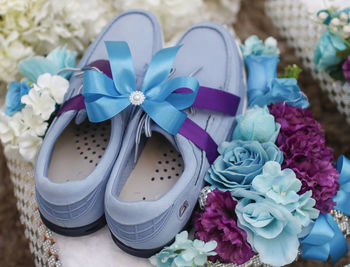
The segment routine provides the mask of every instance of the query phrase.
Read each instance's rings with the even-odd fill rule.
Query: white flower
[[[37,80],[37,85],[42,89],[41,91],[47,90],[54,99],[58,104],[62,104],[63,102],[64,96],[69,86],[69,82],[64,78],[60,76],[54,75],[53,77],[50,73],[46,73],[41,75],[40,75]]]
[[[8,125],[11,129],[16,137],[17,137],[25,131],[25,127],[23,123],[22,117],[22,113],[19,112],[10,117],[8,117]]]
[[[11,143],[15,136],[14,132],[10,127],[8,124],[9,118],[2,110],[0,113],[0,138],[3,144]]]
[[[73,1],[69,0],[0,0],[0,39],[0,81],[9,82],[17,78],[19,73],[17,67],[19,61],[25,58],[36,55],[44,55],[55,48],[67,44],[71,50],[77,50],[82,53],[102,29],[113,17],[117,12],[110,0],[77,0]]]
[[[340,20],[338,18],[334,18],[330,21],[330,25],[331,24],[335,26],[339,26],[340,24]]]
[[[339,17],[341,21],[343,21],[347,23],[347,22],[349,18],[350,17],[346,14],[348,13],[342,12]]]
[[[45,133],[48,127],[48,123],[44,121],[40,115],[35,115],[33,111],[33,108],[29,106],[24,107],[21,112],[22,114],[22,118],[23,124],[27,131],[29,131],[32,135],[43,136]]]
[[[6,115],[3,111],[0,111],[0,138],[3,144],[6,154],[8,153],[19,152],[25,160],[33,162],[42,142],[42,138],[39,136],[43,136],[48,126],[48,123],[43,121],[40,115],[33,114],[32,107],[26,106],[22,111],[17,113],[10,117]]]
[[[0,80],[4,81],[8,83],[12,81],[16,78],[18,73],[17,64],[20,60],[24,59],[33,55],[32,48],[27,46],[23,44],[17,40],[13,41],[5,47],[5,41],[1,41],[0,37]],[[0,35],[1,37],[1,32]]]
[[[278,44],[276,39],[271,36],[269,37],[266,39],[265,38],[264,44],[269,46],[276,47],[277,47],[277,43]]]
[[[10,117],[6,115],[3,111],[0,111],[0,140],[1,140],[3,144],[10,144],[15,145],[16,143],[16,139],[24,130],[25,129],[21,119],[21,114],[17,113]]]
[[[346,38],[350,37],[350,24],[343,27],[343,34],[345,38]]]
[[[38,151],[39,151],[42,142],[42,138],[39,137],[35,135],[32,135],[29,131],[24,133],[18,138],[18,140],[19,152],[25,160],[33,162],[34,161]]]
[[[33,114],[41,116],[43,120],[48,120],[53,112],[55,111],[55,100],[51,98],[49,92],[47,91],[39,92],[40,88],[38,88],[35,84],[34,87],[29,91],[28,95],[26,95],[22,96],[21,101],[23,103],[33,108]]]
[[[323,20],[327,19],[329,15],[327,14],[329,13],[323,11],[319,13],[318,17],[322,20]]]

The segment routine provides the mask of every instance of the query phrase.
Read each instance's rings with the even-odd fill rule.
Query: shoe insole
[[[61,183],[73,180],[81,180],[87,177],[94,169],[98,164],[104,153],[109,141],[110,133],[110,122],[106,122],[93,124],[87,121],[77,126],[74,122],[70,123],[58,139],[53,150],[48,172],[48,176],[53,182]]]
[[[184,169],[184,163],[181,156],[167,139],[162,135],[157,133],[153,133],[151,138],[147,140],[147,142],[142,152],[134,169],[128,178],[119,196],[120,200],[127,201],[154,200],[159,198],[170,190],[170,189],[176,182],[182,174]]]

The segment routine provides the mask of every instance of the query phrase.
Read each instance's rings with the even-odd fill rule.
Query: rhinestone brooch
[[[129,101],[134,105],[137,106],[141,105],[144,101],[145,99],[145,95],[140,91],[134,91],[136,92],[132,92],[129,97]]]

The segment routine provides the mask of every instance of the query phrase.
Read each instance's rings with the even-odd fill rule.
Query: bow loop
[[[302,245],[302,257],[305,259],[312,259],[317,260],[326,261],[330,255],[334,263],[338,261],[344,256],[345,256],[348,250],[347,242],[337,224],[333,218],[330,214],[321,214],[316,221],[309,235],[301,241]]]
[[[105,96],[108,97],[116,97],[120,96],[120,93],[116,90],[114,88],[113,80],[112,80],[105,75],[99,72],[89,70],[84,73],[84,93],[85,101],[88,102],[92,102],[97,99]]]
[[[161,102],[157,102],[149,100],[146,100],[142,105],[143,110],[150,116],[150,118],[162,128],[167,130],[171,135],[176,135],[180,129],[187,116],[184,112],[180,111],[166,101]],[[167,114],[167,116],[163,116],[162,114]]]
[[[142,86],[141,91],[145,93],[149,90],[156,87],[167,80],[171,71],[173,63],[175,59],[177,53],[181,46],[173,46],[175,47],[166,48],[159,51],[154,55],[148,68],[144,78]]]

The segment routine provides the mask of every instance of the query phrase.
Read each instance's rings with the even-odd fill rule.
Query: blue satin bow
[[[302,240],[302,258],[307,259],[312,259],[326,261],[330,255],[334,264],[347,254],[348,248],[346,240],[343,234],[339,228],[337,224],[333,218],[331,214],[320,214],[313,227],[310,233],[307,237]]]
[[[346,156],[341,155],[338,159],[336,165],[336,167],[339,173],[340,173],[339,180],[340,187],[338,191],[336,196],[332,199],[338,204],[336,204],[335,209],[339,210],[340,211],[349,216],[350,216],[350,160],[345,157]]]
[[[346,240],[343,234],[330,214],[321,214],[315,223],[310,233],[302,242],[302,257],[306,259],[313,259],[326,261],[330,255],[334,263],[347,254],[348,248]],[[337,169],[340,173],[339,180],[340,187],[336,195],[333,199],[336,203],[335,209],[340,211],[349,216],[350,216],[350,160],[343,155],[338,158],[336,165]]]
[[[199,86],[198,82],[195,78],[186,76],[178,77],[168,81],[169,75],[176,55],[181,46],[172,47],[161,50],[154,55],[145,75],[140,92],[136,90],[136,79],[130,50],[126,42],[112,42],[105,42],[112,72],[113,80],[99,72],[90,70],[84,73],[84,85],[82,94],[85,99],[86,108],[89,120],[93,122],[100,122],[111,118],[122,111],[130,105],[139,105],[152,119],[157,124],[172,135],[176,135],[181,127],[187,116],[182,110],[191,106],[196,98]],[[185,88],[190,89],[190,93],[174,93],[174,91],[181,88]]]

